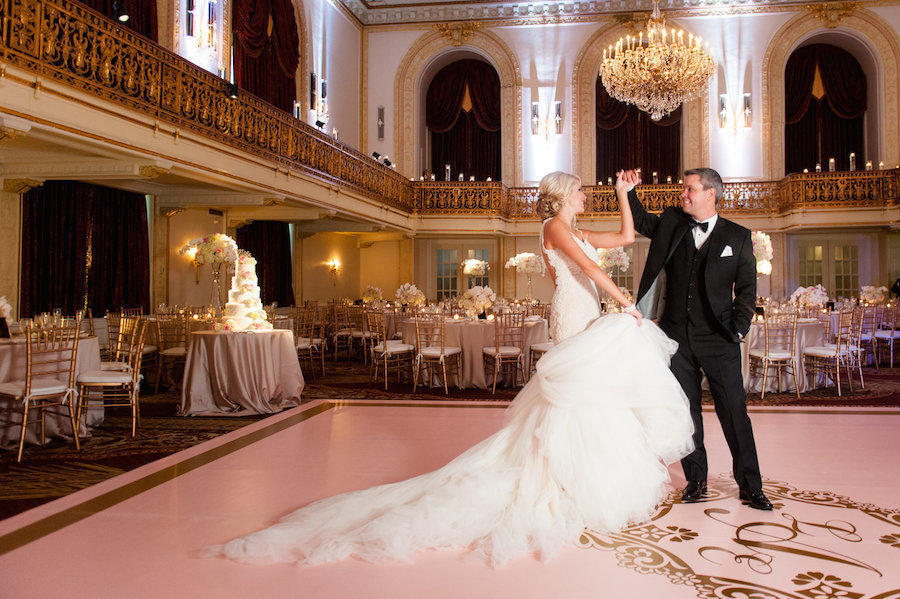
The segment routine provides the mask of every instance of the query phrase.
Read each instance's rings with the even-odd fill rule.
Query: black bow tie
[[[692,219],[688,225],[692,228],[699,227],[701,231],[705,233],[709,227],[709,222],[699,222]]]

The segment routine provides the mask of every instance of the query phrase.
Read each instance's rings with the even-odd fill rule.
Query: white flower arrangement
[[[365,303],[371,303],[379,301],[383,299],[382,290],[378,287],[372,285],[368,285],[363,292],[362,298]]]
[[[497,298],[495,292],[488,286],[475,286],[465,291],[458,301],[459,307],[465,309],[471,317],[488,309],[493,305]]]
[[[757,262],[757,272],[760,274],[769,275],[772,271],[772,265],[771,261],[773,257],[773,251],[771,237],[766,233],[759,231],[755,231],[751,233],[751,239],[753,247],[753,252]]]
[[[12,323],[12,315],[13,309],[11,305],[5,296],[0,296],[0,316],[6,319],[8,323]]]
[[[615,247],[613,248],[603,248],[598,250],[598,265],[605,271],[610,272],[617,267],[623,274],[628,268],[630,264],[630,259],[623,247]]]
[[[419,290],[416,286],[410,283],[403,283],[396,291],[396,298],[399,304],[422,305],[425,303],[425,296],[423,292]]]
[[[887,287],[883,286],[878,287],[872,286],[862,286],[860,292],[860,297],[861,301],[871,304],[879,304],[883,302],[887,295],[888,291]]]
[[[205,264],[232,263],[238,259],[238,248],[236,242],[229,236],[220,233],[216,233],[206,237],[193,239],[182,247],[178,252],[179,255],[187,256],[198,266]]]
[[[510,258],[505,264],[505,268],[515,268],[518,273],[529,275],[539,275],[543,276],[545,271],[545,267],[543,259],[535,254],[530,252],[522,252]]]
[[[818,284],[819,285],[806,287],[799,287],[790,295],[790,301],[802,307],[816,307],[820,308],[825,306],[829,299],[826,291],[822,285]]]
[[[489,262],[475,258],[471,258],[463,261],[463,273],[468,276],[475,276],[482,277],[486,275],[489,268]]]

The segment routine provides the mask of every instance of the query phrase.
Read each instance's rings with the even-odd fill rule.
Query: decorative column
[[[413,281],[414,271],[414,239],[413,234],[408,234],[399,240],[399,260],[398,271],[400,284]],[[420,282],[419,288],[424,287],[424,282]],[[386,289],[384,293],[389,293]]]
[[[169,304],[169,261],[170,255],[169,248],[170,244],[169,229],[170,218],[176,214],[183,212],[183,208],[158,208],[158,199],[154,196],[153,203],[151,230],[151,269],[152,275],[151,298],[151,308],[155,309],[159,304]]]
[[[772,243],[773,253],[773,266],[772,273],[769,277],[770,281],[770,295],[774,298],[784,298],[791,292],[786,290],[786,285],[788,266],[792,258],[786,255],[787,247],[785,233],[770,233],[770,234]]]
[[[505,268],[506,262],[516,254],[517,242],[516,237],[508,236],[500,238],[501,254],[498,266],[502,271],[502,276],[499,296],[511,298],[516,298],[516,269],[512,268]]]
[[[34,186],[29,184],[41,185],[39,182],[33,181],[26,183],[22,180],[5,180],[3,189],[0,193],[0,255],[5,256],[0,262],[0,296],[5,296],[14,311],[14,318],[19,319],[19,290],[21,271],[21,241],[22,225],[21,194]]]

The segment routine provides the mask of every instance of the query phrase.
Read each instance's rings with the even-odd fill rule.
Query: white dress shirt
[[[710,235],[716,224],[718,217],[717,213],[711,217],[703,221],[698,221],[702,223],[708,223],[707,231],[703,231],[699,226],[693,227],[692,232],[695,246],[698,250]]]

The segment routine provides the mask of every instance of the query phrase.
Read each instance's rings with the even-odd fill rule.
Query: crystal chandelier
[[[600,68],[600,74],[604,87],[611,96],[621,101],[633,104],[650,115],[653,120],[658,120],[701,93],[715,69],[715,61],[710,57],[708,44],[704,50],[700,37],[689,34],[686,41],[683,31],[667,30],[657,0],[654,0],[652,13],[648,22],[646,34],[642,31],[638,37],[628,36],[621,38],[606,50]]]

